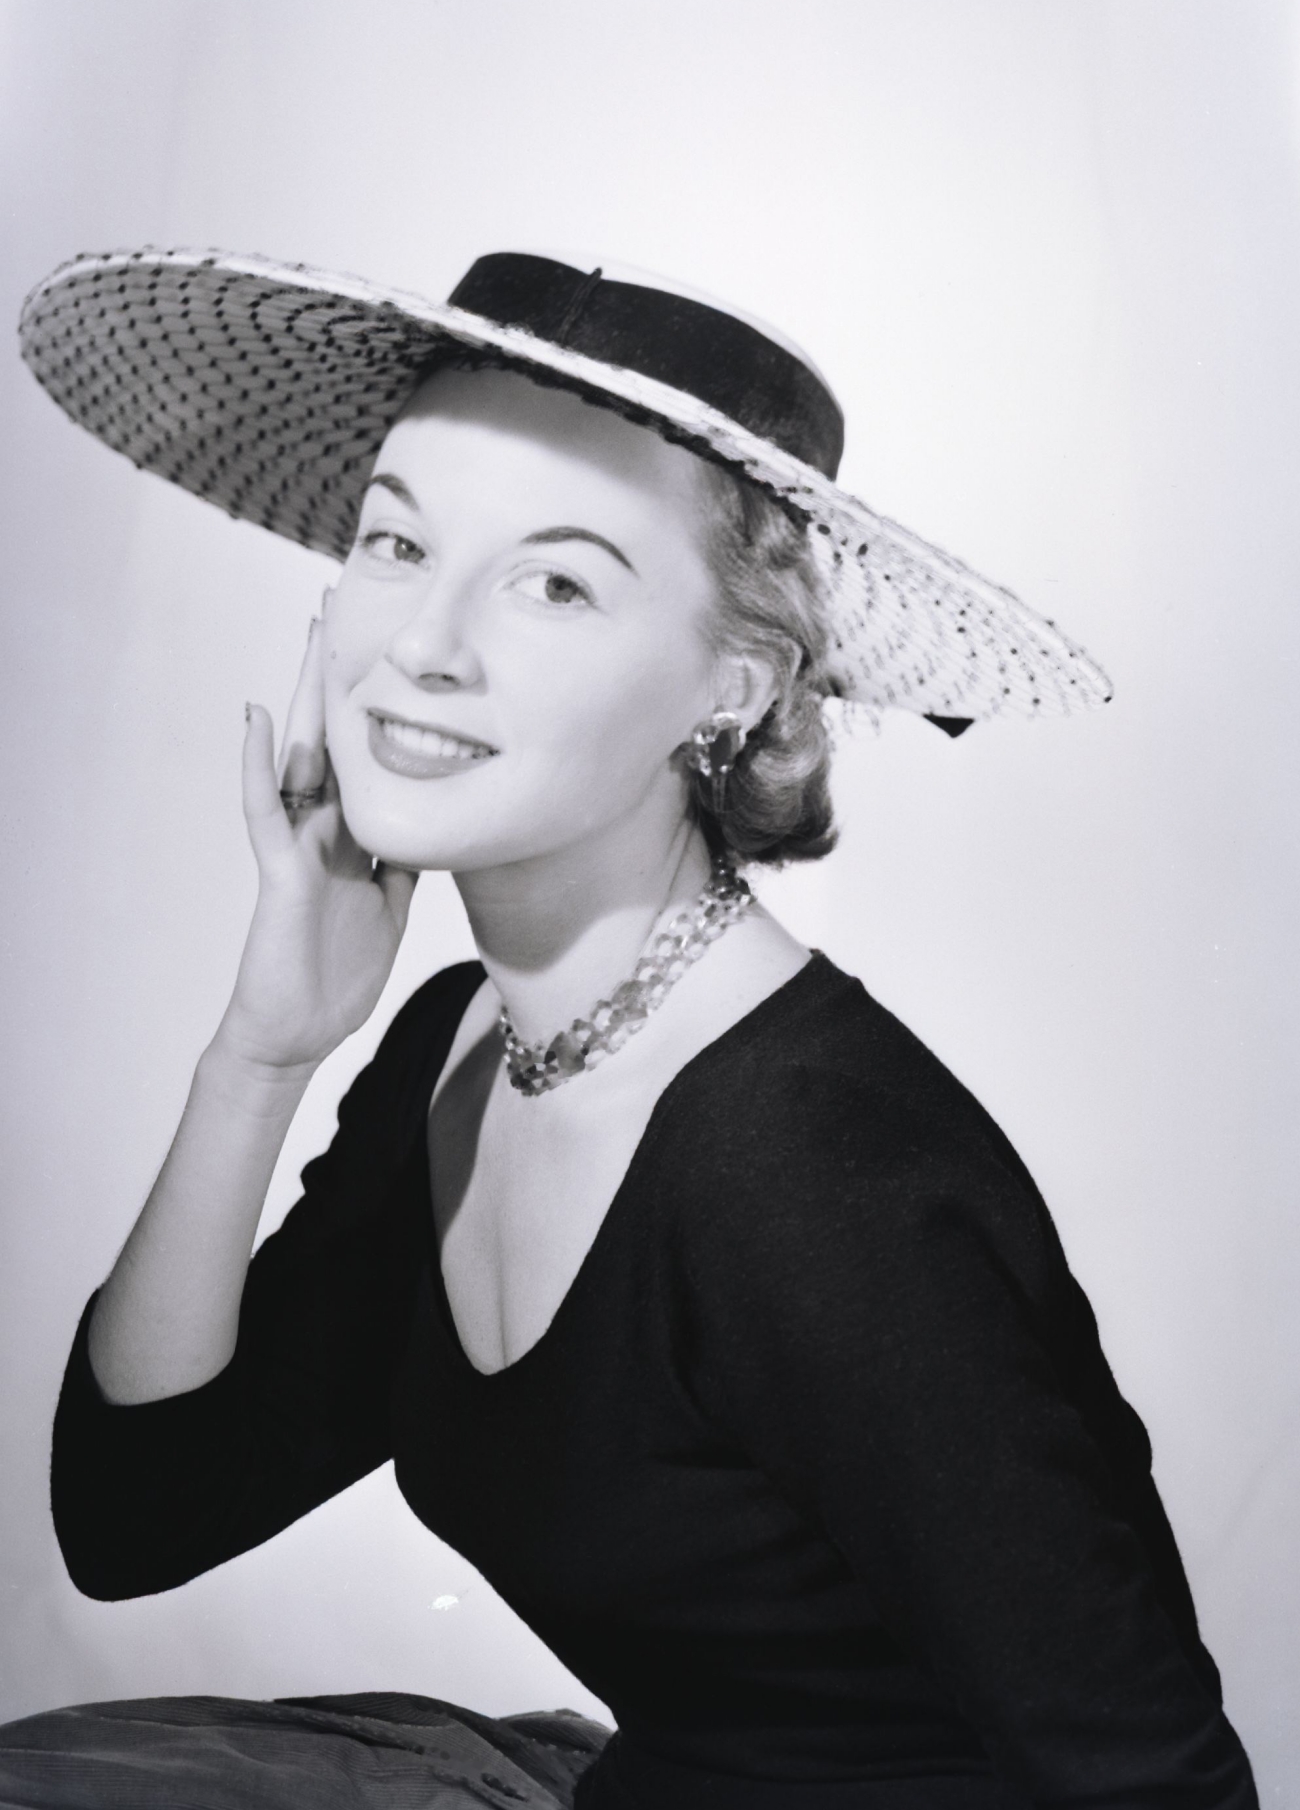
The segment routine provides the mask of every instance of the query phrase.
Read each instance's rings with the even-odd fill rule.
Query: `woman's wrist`
[[[259,1118],[281,1116],[287,1111],[291,1116],[320,1064],[320,1058],[274,1060],[252,1048],[225,1019],[198,1061],[195,1077],[196,1088],[219,1095],[228,1106]]]

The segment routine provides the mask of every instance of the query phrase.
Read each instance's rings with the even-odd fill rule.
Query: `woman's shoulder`
[[[469,959],[436,971],[411,993],[395,1013],[381,1043],[381,1050],[392,1041],[400,1048],[411,1038],[420,1041],[446,1034],[449,1042],[454,1035],[468,1002],[483,983],[485,972],[480,960]]]
[[[361,1069],[339,1104],[339,1130],[354,1144],[382,1142],[396,1149],[404,1133],[422,1125],[434,1083],[448,1053],[468,1003],[483,982],[484,972],[478,961],[464,961],[437,972],[419,986],[398,1009],[383,1034],[371,1060]]]
[[[690,1250],[705,1267],[753,1263],[874,1262],[886,1248],[893,1264],[907,1248],[921,1253],[954,1236],[1042,1281],[1059,1248],[1040,1195],[1009,1140],[971,1092],[926,1045],[858,981],[818,953],[792,981],[771,996],[679,1079],[682,1096],[673,1115],[674,1162],[689,1181],[682,1191],[682,1231]]]
[[[937,1149],[959,1149],[1009,1165],[1021,1182],[1033,1186],[1013,1149],[989,1113],[937,1055],[857,979],[816,951],[807,965],[716,1042],[681,1076],[679,1084],[697,1113],[741,1145],[758,1131],[769,1150],[778,1135],[792,1156],[804,1158],[828,1147],[876,1151],[881,1156]]]
[[[445,1059],[468,1004],[484,980],[484,970],[477,960],[468,960],[437,971],[417,987],[398,1008],[381,1037],[373,1058],[358,1078],[381,1077],[386,1090],[406,1076],[422,1087],[425,1072],[431,1068],[435,1073]]]
[[[276,1249],[280,1264],[307,1245],[321,1246],[376,1221],[376,1214],[421,1139],[433,1085],[468,1001],[481,983],[484,972],[475,961],[444,968],[426,981],[402,1004],[385,1030],[373,1057],[357,1074],[339,1102],[336,1131],[327,1148],[309,1159],[301,1173],[303,1197],[264,1249]]]

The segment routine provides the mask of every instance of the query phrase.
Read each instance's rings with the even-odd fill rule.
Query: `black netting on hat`
[[[23,321],[23,355],[49,393],[72,417],[138,466],[152,470],[224,509],[341,559],[351,544],[362,488],[376,449],[443,336],[431,328],[339,297],[296,293],[257,275],[216,276],[216,266],[169,265],[144,254],[123,264],[75,272]]]

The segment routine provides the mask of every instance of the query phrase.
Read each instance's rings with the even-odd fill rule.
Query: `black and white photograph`
[[[1291,0],[0,0],[3,593],[3,1210],[0,1214],[0,1810],[1282,1810],[1300,1803],[1300,834],[1300,6]]]

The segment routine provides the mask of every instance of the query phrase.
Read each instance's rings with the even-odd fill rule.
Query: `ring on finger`
[[[318,808],[326,802],[326,789],[323,784],[314,788],[281,788],[279,796],[286,810],[301,811]]]

